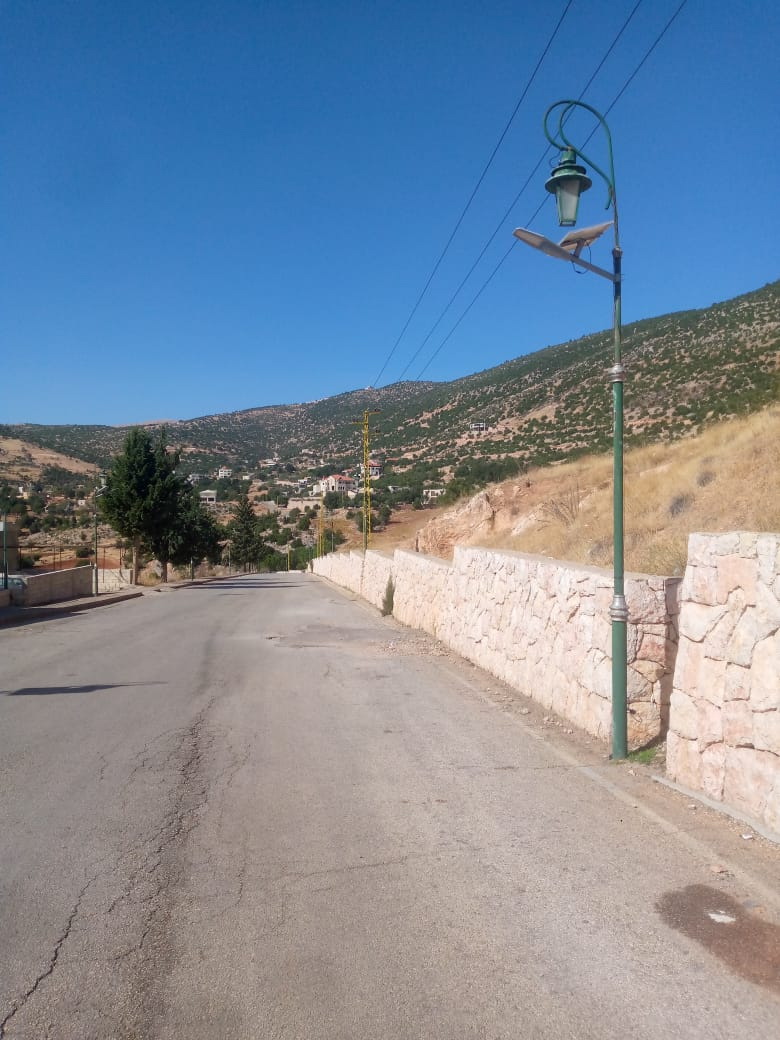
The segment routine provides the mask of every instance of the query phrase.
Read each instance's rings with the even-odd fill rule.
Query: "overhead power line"
[[[501,268],[516,244],[516,239],[498,262],[453,326],[420,371],[415,378],[419,380],[432,363],[476,302]],[[687,0],[681,0],[679,5],[632,72],[625,81],[615,97],[605,111],[605,116],[612,110],[663,38],[686,5]],[[542,209],[547,199],[543,199],[532,215],[525,223],[530,225]],[[595,127],[584,143],[589,141],[595,132]]]
[[[398,377],[398,381],[402,380],[429,341],[472,275],[497,235],[504,227],[505,222],[531,182],[550,151],[550,145],[543,152],[518,192],[502,216],[471,266],[429,331]],[[579,94],[578,99],[582,99],[609,57],[644,0],[637,1],[608,47],[600,61]]]
[[[567,0],[564,9],[533,70],[516,104],[514,109],[488,159],[465,205],[452,230],[448,239],[393,346],[387,356],[377,376],[371,385],[376,386],[399,345],[422,301],[470,207],[528,92],[574,0]]]

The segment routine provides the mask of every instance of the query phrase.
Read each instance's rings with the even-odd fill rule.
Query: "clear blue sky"
[[[0,318],[4,382],[0,422],[130,423],[321,398],[374,383],[567,3],[515,2],[298,0],[133,0],[6,0],[0,11],[2,110],[0,117]],[[701,306],[753,289],[780,276],[777,249],[779,168],[777,160],[780,9],[774,0],[690,0],[610,113],[624,252],[624,321]],[[545,150],[540,119],[549,102],[580,93],[637,0],[574,0],[438,273],[380,382],[399,377]],[[611,286],[519,244],[425,373],[425,378],[448,380],[611,324]],[[512,229],[531,220],[538,231],[558,238],[553,201],[543,190],[547,159],[511,212],[464,290],[405,376],[415,378],[513,240]],[[644,0],[584,98],[606,110],[681,1]],[[603,187],[597,180],[581,206],[581,224],[605,220]],[[609,243],[594,245],[592,261],[609,265]],[[603,160],[603,140],[598,134],[586,150]]]

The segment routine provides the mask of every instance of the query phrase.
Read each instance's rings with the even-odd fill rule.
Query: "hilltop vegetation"
[[[223,463],[248,472],[257,468],[260,460],[274,455],[314,467],[325,461],[357,459],[360,433],[354,423],[365,408],[380,409],[373,446],[377,452],[396,460],[396,473],[415,460],[435,461],[445,479],[467,461],[512,457],[523,467],[570,460],[586,452],[608,451],[611,437],[611,397],[606,373],[612,362],[611,331],[604,331],[509,361],[497,367],[448,383],[401,383],[378,389],[365,389],[306,404],[279,405],[167,423],[169,443],[181,451],[184,469],[199,472]],[[626,398],[626,440],[628,446],[680,439],[716,421],[759,410],[780,397],[780,281],[707,309],[676,313],[633,323],[624,328],[624,358],[627,369]],[[105,467],[124,441],[128,429],[105,426],[16,426],[0,426],[0,437],[13,438],[89,463]],[[474,422],[487,424],[485,432],[469,430]],[[146,424],[151,433],[161,424]]]

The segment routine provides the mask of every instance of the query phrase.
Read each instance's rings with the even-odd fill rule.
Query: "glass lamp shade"
[[[556,199],[559,225],[563,227],[575,226],[576,222],[580,194],[592,186],[592,181],[587,176],[584,167],[577,164],[576,159],[576,152],[572,149],[564,149],[561,154],[559,164],[553,171],[545,186],[548,191],[556,195]]]

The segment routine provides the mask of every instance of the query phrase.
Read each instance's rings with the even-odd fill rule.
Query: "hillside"
[[[585,452],[608,450],[611,438],[611,397],[606,373],[612,362],[611,331],[607,330],[506,362],[500,366],[448,383],[399,383],[385,388],[358,390],[310,403],[272,406],[167,423],[169,442],[180,448],[190,470],[204,470],[221,462],[252,471],[261,459],[278,453],[282,460],[356,460],[360,435],[354,424],[365,408],[380,409],[373,445],[376,451],[400,461],[421,457],[449,468],[470,457],[511,455],[532,467],[573,458]],[[628,445],[677,439],[717,420],[758,410],[780,397],[780,280],[755,291],[705,309],[675,313],[630,324],[623,329],[626,371],[626,440]],[[0,426],[0,436],[104,467],[121,444],[128,429],[108,426],[48,426],[26,425]],[[486,423],[485,432],[470,432],[471,422]]]
[[[681,575],[687,555],[687,538],[692,531],[724,532],[733,530],[780,531],[780,483],[777,478],[777,446],[780,441],[780,406],[773,406],[752,415],[711,425],[703,433],[678,441],[633,448],[625,457],[625,559],[627,571]],[[612,462],[610,454],[581,458],[565,464],[529,470],[522,478],[497,483],[434,514],[410,510],[396,516],[387,529],[372,536],[372,549],[415,548],[425,553],[449,558],[455,545],[474,545],[533,553],[608,568],[612,562]]]

